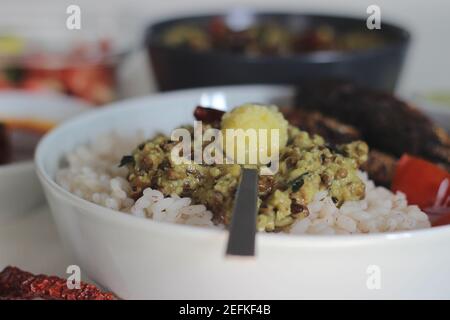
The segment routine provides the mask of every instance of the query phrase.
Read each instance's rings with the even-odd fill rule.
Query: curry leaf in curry
[[[121,167],[125,166],[129,164],[134,164],[135,162],[134,157],[131,155],[126,155],[124,156],[123,156],[120,162],[119,167]]]
[[[301,175],[294,179],[290,182],[291,188],[293,192],[297,192],[303,185],[304,183],[304,179],[309,173],[310,172],[306,172],[302,174]]]
[[[346,155],[344,150],[341,149],[340,146],[338,146],[334,144],[327,142],[326,144],[325,142],[325,147],[326,147],[331,151],[334,153],[344,155]]]

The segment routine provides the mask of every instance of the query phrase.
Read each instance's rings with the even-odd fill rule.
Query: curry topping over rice
[[[314,195],[320,191],[327,191],[338,206],[346,201],[363,199],[365,195],[365,186],[357,174],[359,166],[367,160],[368,150],[367,144],[361,141],[340,145],[332,145],[325,142],[323,138],[317,135],[311,135],[292,126],[286,125],[286,141],[279,151],[279,169],[274,175],[260,175],[259,180],[259,188],[257,228],[260,231],[280,231],[288,229],[296,220],[309,216],[307,205],[313,201]],[[171,156],[172,149],[179,143],[164,135],[157,136],[140,144],[131,154],[123,157],[121,164],[129,169],[127,178],[131,185],[131,197],[136,199],[142,195],[144,189],[149,187],[161,191],[166,197],[175,194],[182,197],[190,197],[195,204],[204,204],[214,214],[213,223],[228,225],[231,221],[234,199],[241,173],[241,166],[237,164],[200,164],[193,162],[179,164],[174,162]],[[239,116],[246,112],[241,108],[251,108],[257,128],[261,128],[265,121],[269,121],[272,128],[277,121],[285,121],[278,111],[273,111],[273,118],[268,119],[267,111],[260,112],[251,105],[240,106]],[[207,113],[202,119],[210,123],[203,124],[203,130],[210,128],[221,129],[221,113],[215,111],[214,117]],[[233,112],[229,112],[226,117],[228,125]],[[193,135],[195,130],[191,127],[186,127]],[[280,126],[284,128],[284,122]]]

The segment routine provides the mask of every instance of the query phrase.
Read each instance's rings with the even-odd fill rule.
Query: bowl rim
[[[145,101],[147,105],[153,100],[162,99],[189,94],[198,94],[208,91],[226,90],[230,94],[236,91],[249,90],[284,89],[288,87],[281,85],[234,85],[230,86],[219,86],[171,91],[124,100],[110,104],[107,108],[98,109],[78,116],[65,122],[44,136],[40,141],[36,150],[34,160],[36,172],[42,184],[48,187],[53,195],[46,194],[47,197],[57,196],[76,207],[81,209],[76,214],[88,214],[109,222],[116,222],[128,227],[146,230],[182,238],[188,237],[198,239],[204,239],[214,237],[223,237],[227,234],[225,229],[202,227],[172,223],[155,221],[151,219],[136,217],[126,213],[101,206],[81,198],[58,185],[55,180],[45,169],[45,151],[51,148],[50,141],[62,132],[73,131],[82,123],[88,120],[98,121],[106,114],[126,110],[126,105]],[[381,233],[340,235],[317,235],[269,233],[257,233],[258,245],[272,246],[293,247],[349,247],[364,245],[375,245],[389,241],[399,241],[414,238],[419,241],[437,237],[448,237],[450,233],[450,225],[445,225],[422,229]]]
[[[256,56],[251,56],[244,54],[237,54],[228,52],[212,50],[202,51],[195,51],[188,48],[178,47],[171,47],[163,44],[156,39],[159,35],[157,29],[167,25],[178,23],[182,21],[194,19],[206,19],[225,15],[227,11],[216,11],[194,15],[180,15],[156,21],[147,26],[144,33],[144,44],[151,50],[155,49],[168,51],[169,53],[196,56],[200,58],[217,58],[228,59],[245,63],[294,63],[298,62],[311,63],[329,63],[346,61],[358,59],[366,59],[371,57],[385,54],[408,46],[412,37],[410,32],[405,28],[399,25],[383,19],[381,30],[385,30],[396,38],[393,42],[382,46],[368,49],[356,50],[345,52],[332,50],[328,51],[317,51],[309,53],[295,54],[284,56],[277,55],[271,56],[266,55]],[[366,20],[360,16],[352,15],[305,12],[267,11],[265,10],[250,10],[257,16],[265,16],[298,17],[312,19],[330,19],[334,21],[338,21],[365,22]]]

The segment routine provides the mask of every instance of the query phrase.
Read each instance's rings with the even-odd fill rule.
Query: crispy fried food
[[[431,120],[414,107],[396,98],[390,94],[359,88],[353,84],[340,82],[325,82],[320,84],[314,83],[303,86],[297,91],[296,104],[300,107],[310,111],[319,111],[331,117],[353,126],[360,131],[364,139],[371,147],[393,155],[399,157],[404,153],[417,155],[435,162],[440,162],[446,165],[450,164],[450,138],[446,132],[433,124]]]
[[[287,108],[282,111],[289,123],[301,129],[313,134],[317,134],[323,137],[327,141],[336,144],[346,143],[362,139],[359,131],[353,127],[342,123],[333,118],[324,116],[322,113],[313,111],[314,112],[298,109]]]
[[[371,150],[368,157],[368,161],[362,165],[361,169],[367,172],[370,178],[378,185],[389,187],[392,181],[398,159],[388,154],[381,152],[377,150]]]

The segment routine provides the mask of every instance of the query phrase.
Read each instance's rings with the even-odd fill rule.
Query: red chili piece
[[[39,275],[34,275],[28,272],[20,270],[19,268],[8,266],[0,274],[0,300],[17,299],[35,299],[58,300],[114,300],[117,298],[111,293],[103,292],[93,285],[82,282],[79,289],[69,289],[67,286],[67,280],[55,276]]]

